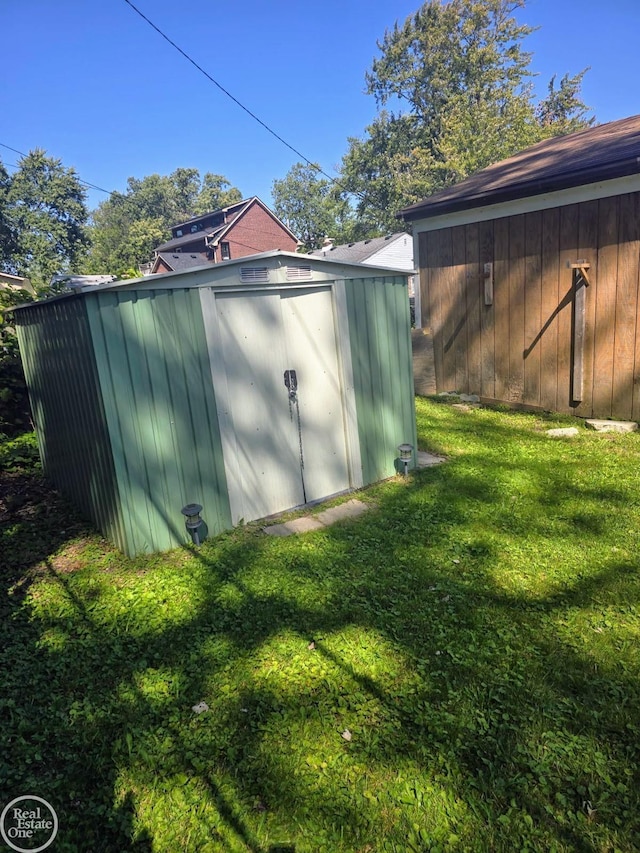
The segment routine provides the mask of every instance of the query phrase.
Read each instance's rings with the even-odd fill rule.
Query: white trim
[[[444,228],[491,220],[535,211],[542,210],[634,192],[640,191],[640,174],[581,186],[496,204],[462,210],[429,218],[418,219],[413,222],[414,251],[417,251],[417,238],[419,233],[437,230]],[[419,257],[416,253],[417,264],[419,267]]]
[[[357,418],[353,369],[345,280],[337,279],[334,283],[332,288],[334,295],[334,319],[337,341],[337,354],[340,373],[340,383],[342,390],[343,411],[349,479],[351,488],[361,488],[364,484]]]

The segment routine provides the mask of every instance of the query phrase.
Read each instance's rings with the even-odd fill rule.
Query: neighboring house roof
[[[88,286],[96,286],[112,282],[116,280],[117,276],[111,274],[93,275],[58,274],[52,276],[50,284],[52,285],[61,283],[72,289]]]
[[[193,217],[183,222],[177,223],[171,229],[185,228],[201,221],[222,213],[226,214],[227,224],[230,222],[229,215],[235,211],[239,212],[241,208],[245,207],[257,197],[252,197],[242,200],[231,205]],[[204,233],[202,232],[194,232],[197,233]]]
[[[393,234],[338,246],[331,245],[308,253],[312,256],[351,263],[360,263],[372,265],[379,265],[375,256],[384,252],[400,241],[406,241],[406,257],[408,270],[413,270],[413,248],[411,236],[405,232],[398,232]],[[402,262],[403,258],[394,256],[394,261]]]
[[[421,219],[481,206],[491,205],[640,173],[640,114],[570,134],[545,140],[507,159],[486,168],[456,185],[440,191],[422,201],[401,210],[398,215],[406,220]]]
[[[177,253],[163,252],[159,252],[153,265],[151,271],[152,273],[156,272],[160,261],[172,271],[179,271],[198,266],[202,266],[211,263],[206,252],[181,252]]]
[[[259,205],[283,230],[287,232],[294,241],[299,242],[297,237],[264,203],[256,196],[236,205],[238,209],[231,220],[227,214],[227,221],[219,230],[208,242],[209,245],[217,245],[237,221],[244,216],[253,204]]]
[[[212,235],[216,232],[223,230],[226,226],[222,225],[217,227],[208,227],[194,233],[189,233],[177,238],[174,238],[156,247],[155,252],[169,252],[177,248],[193,243],[204,240]]]
[[[35,295],[34,289],[31,284],[30,279],[24,277],[2,272],[0,272],[0,289],[13,290],[25,290]]]
[[[226,221],[216,226],[209,226],[197,231],[184,234],[180,237],[174,238],[156,247],[155,253],[170,252],[181,247],[203,241],[204,245],[215,246],[220,242],[235,223],[255,204],[261,207],[290,235],[292,239],[297,241],[297,237],[290,230],[258,197],[254,196],[231,205],[188,220],[172,226],[172,230],[185,229],[199,222],[224,213]]]

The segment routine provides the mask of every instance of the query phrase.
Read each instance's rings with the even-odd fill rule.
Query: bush
[[[13,326],[10,321],[11,315],[4,315],[3,310],[32,299],[32,295],[26,290],[0,290],[0,432],[12,437],[32,428],[27,387],[19,352],[17,337]]]
[[[32,428],[28,395],[24,374],[20,358],[18,354],[14,356],[8,356],[0,359],[0,432],[10,436],[15,436]]]

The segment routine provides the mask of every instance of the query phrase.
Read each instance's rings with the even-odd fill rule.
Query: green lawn
[[[39,794],[54,805],[61,823],[55,851],[297,851],[599,851],[640,850],[640,500],[638,490],[640,435],[598,435],[582,429],[576,439],[549,440],[544,429],[568,423],[560,418],[476,409],[464,412],[447,403],[417,401],[420,447],[447,455],[449,463],[381,484],[357,495],[376,507],[360,519],[287,540],[264,536],[253,524],[193,548],[130,561],[88,530],[33,472],[33,437],[0,445],[0,523],[2,688],[0,694],[0,807],[21,794]],[[191,708],[201,701],[210,708],[199,715]]]

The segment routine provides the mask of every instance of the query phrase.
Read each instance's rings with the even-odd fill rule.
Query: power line
[[[265,129],[269,133],[299,157],[309,166],[333,182],[338,180],[328,174],[316,164],[310,160],[288,142],[235,97],[216,80],[186,52],[181,48],[142,12],[129,0],[124,0],[136,13],[191,64],[212,83],[238,106]]]
[[[88,187],[110,195],[113,195],[115,191],[110,191],[84,180],[77,176],[78,181]],[[1,142],[0,141],[0,146],[20,155],[23,157],[27,157],[28,155],[21,151]],[[13,168],[20,168],[12,164],[5,164]]]

